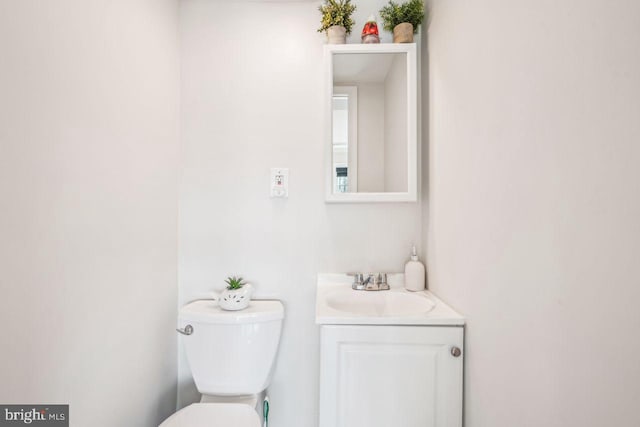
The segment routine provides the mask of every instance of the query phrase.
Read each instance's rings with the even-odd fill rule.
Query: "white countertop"
[[[391,288],[387,291],[360,291],[352,290],[353,276],[342,274],[319,274],[317,284],[316,315],[316,324],[327,325],[422,325],[445,326],[461,326],[465,324],[465,319],[430,291],[414,292],[407,291],[404,287],[404,274],[388,274],[388,282]]]

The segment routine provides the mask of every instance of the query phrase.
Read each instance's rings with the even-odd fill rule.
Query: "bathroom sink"
[[[329,307],[342,312],[366,315],[367,316],[393,316],[424,313],[427,313],[435,307],[435,302],[431,299],[423,292],[414,293],[400,292],[396,290],[384,291],[356,291],[349,289],[336,290],[329,293],[326,298],[326,302]]]
[[[430,291],[414,292],[407,291],[404,287],[404,274],[388,274],[388,280],[391,290],[376,291],[352,290],[351,285],[354,277],[344,274],[320,274],[318,277],[316,307],[316,323],[326,325],[464,325],[464,318],[443,302]]]

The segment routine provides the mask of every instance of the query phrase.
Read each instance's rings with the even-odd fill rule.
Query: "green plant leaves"
[[[350,34],[355,22],[351,17],[351,16],[356,9],[356,6],[351,3],[351,0],[325,0],[325,3],[319,7],[319,11],[322,13],[321,26],[318,30],[318,32],[325,32],[330,27],[336,25],[342,26],[346,29],[346,33]]]
[[[238,289],[239,289],[246,284],[243,281],[242,277],[231,276],[224,281],[228,284],[227,289],[231,290]]]
[[[402,23],[411,23],[413,26],[414,34],[418,32],[418,27],[422,24],[424,17],[424,7],[423,0],[409,0],[408,2],[400,4],[390,0],[388,4],[379,11],[381,19],[383,20],[383,26],[386,31],[392,32],[395,26]]]

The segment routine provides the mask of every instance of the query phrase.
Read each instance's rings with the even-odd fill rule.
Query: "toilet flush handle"
[[[193,327],[191,325],[187,325],[183,328],[179,328],[175,330],[178,332],[184,335],[191,335],[194,331]]]

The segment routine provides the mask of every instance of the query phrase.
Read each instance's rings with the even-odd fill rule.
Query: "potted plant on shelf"
[[[326,32],[329,44],[345,44],[347,35],[351,33],[352,28],[355,23],[351,16],[357,7],[351,3],[351,0],[325,0],[325,3],[319,6],[319,10],[322,14],[321,25],[317,32]]]
[[[422,24],[424,17],[424,7],[423,0],[409,0],[408,2],[400,4],[390,0],[389,3],[380,10],[380,15],[383,21],[383,26],[385,30],[393,33],[393,39],[394,43],[412,43],[414,34],[418,32],[418,27]]]
[[[220,296],[218,303],[221,309],[235,311],[244,309],[249,305],[253,291],[253,287],[249,284],[245,283],[241,277],[232,276],[226,279],[227,286]]]

